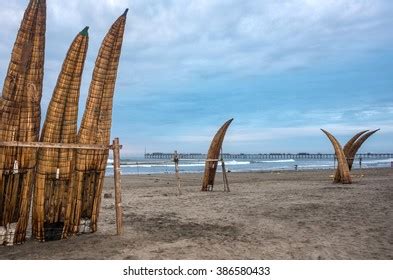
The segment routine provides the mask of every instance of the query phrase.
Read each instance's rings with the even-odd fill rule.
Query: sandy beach
[[[254,173],[228,173],[231,193],[224,193],[221,174],[217,174],[214,192],[200,192],[202,174],[182,174],[183,194],[178,197],[176,189],[176,180],[174,175],[122,176],[124,214],[124,236],[116,237],[113,178],[106,178],[104,193],[113,198],[103,198],[98,232],[72,237],[67,240],[40,243],[34,240],[28,240],[25,244],[11,247],[0,247],[0,259],[7,259],[393,259],[393,169],[354,170],[352,185],[334,185],[331,180],[332,170],[316,171]]]

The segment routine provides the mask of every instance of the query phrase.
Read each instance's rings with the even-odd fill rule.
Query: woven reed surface
[[[368,131],[366,130],[364,131],[362,131],[353,136],[344,146],[343,151],[348,163],[349,170],[351,170],[352,164],[350,167],[349,162],[350,159],[349,152],[352,146],[360,136],[366,132]],[[341,181],[341,177],[339,169],[336,169],[334,180],[335,182],[339,182]]]
[[[351,171],[356,154],[362,145],[368,138],[379,130],[379,129],[376,130],[368,132],[368,130],[362,131],[358,133],[349,140],[346,144],[343,149],[344,155],[345,155],[349,171]],[[334,177],[334,181],[337,182],[341,182],[341,176],[340,171],[341,170],[337,169]]]
[[[326,135],[331,142],[334,148],[338,163],[338,169],[340,173],[340,181],[338,181],[334,180],[335,184],[340,182],[344,184],[349,184],[352,182],[351,179],[347,161],[343,149],[335,137],[330,133],[325,130],[321,129]]]
[[[115,21],[106,35],[103,41],[96,61],[82,122],[78,134],[78,143],[85,144],[97,144],[108,145],[110,140],[110,135],[112,120],[112,109],[114,92],[126,20],[127,11]],[[71,218],[66,221],[67,232],[74,233],[78,232],[78,228],[81,218],[90,219],[91,223],[91,231],[96,231],[104,177],[109,151],[101,151],[85,150],[81,149],[76,152],[76,162],[72,196],[69,204],[72,205],[66,216]]]
[[[351,170],[353,163],[354,158],[356,154],[364,142],[371,136],[378,131],[380,130],[379,129],[372,131],[368,132],[360,137],[351,147],[351,148],[348,153],[349,153],[349,158],[348,165],[350,170]]]
[[[42,94],[42,86],[44,66],[45,35],[46,23],[46,0],[31,0],[25,12],[13,49],[0,100],[0,141],[37,141],[39,136],[40,122],[40,102]],[[30,204],[31,191],[33,180],[33,171],[36,161],[36,149],[26,148],[13,148],[0,147],[0,204],[4,207],[0,208],[0,225],[6,225],[10,223],[17,223],[14,243],[20,243],[25,240]],[[18,162],[19,174],[11,174],[16,159]]]
[[[225,135],[228,128],[233,120],[234,119],[230,119],[220,128],[214,137],[211,143],[209,150],[208,149],[207,159],[218,159]],[[202,190],[206,191],[209,185],[214,185],[214,181],[217,167],[218,166],[218,162],[212,161],[206,161],[205,166],[204,177],[203,175]]]
[[[77,137],[77,127],[78,107],[81,81],[88,47],[87,27],[79,33],[73,41],[68,51],[56,84],[51,101],[49,105],[41,136],[41,142],[54,143],[76,143]],[[70,149],[59,149],[41,148],[38,152],[38,158],[36,170],[35,189],[33,203],[33,234],[39,241],[44,241],[44,223],[52,224],[60,222],[64,222],[67,204],[71,186],[70,183],[73,170],[73,157],[74,151]],[[55,178],[58,171],[59,177]]]

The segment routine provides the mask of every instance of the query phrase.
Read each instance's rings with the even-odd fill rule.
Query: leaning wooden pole
[[[70,182],[73,170],[74,154],[74,150],[66,149],[41,148],[38,152],[38,160],[36,170],[35,186],[33,204],[33,235],[40,241],[44,241],[57,240],[61,238],[63,233],[68,197],[71,193],[71,187]],[[77,129],[78,108],[82,75],[88,47],[88,27],[86,27],[74,39],[68,51],[48,108],[46,117],[41,135],[41,142],[50,143],[76,143]]]
[[[331,134],[325,130],[321,129],[326,135],[331,142],[334,148],[338,163],[338,169],[340,173],[340,175],[341,181],[338,181],[334,180],[334,183],[338,183],[340,182],[344,184],[351,184],[351,179],[350,175],[347,161],[345,155],[341,146],[335,137]]]
[[[102,44],[96,61],[85,110],[78,135],[78,143],[87,144],[108,145],[110,141],[110,136],[112,121],[113,99],[122,45],[127,13],[128,8],[114,23],[106,35]],[[109,153],[109,150],[104,151],[78,150],[76,153],[76,162],[72,195],[70,203],[70,217],[66,225],[70,234],[95,232],[97,229],[97,222],[99,214],[104,177]]]
[[[121,188],[121,177],[120,156],[120,152],[121,146],[119,140],[119,138],[115,138],[113,141],[113,149],[114,169],[114,173],[115,195],[115,199],[116,219],[117,231],[117,235],[122,235],[123,233],[123,211],[121,193],[122,193]]]
[[[0,100],[0,141],[38,142],[40,126],[40,104],[42,92],[44,69],[45,35],[46,25],[46,0],[31,0],[24,14],[13,49]],[[36,160],[36,149],[32,148],[8,147],[0,147],[0,227],[5,228],[7,245],[24,242],[29,218],[31,196]]]
[[[227,130],[231,123],[232,123],[233,119],[230,119],[220,128],[214,137],[212,141],[207,155],[207,159],[205,165],[205,170],[202,183],[202,191],[210,191],[213,189],[216,171],[218,165],[218,161],[211,161],[219,158],[220,152],[225,136]]]
[[[226,172],[225,162],[223,158],[224,157],[221,157],[222,171],[224,187],[224,192],[230,192],[229,184],[227,176],[227,170]]]

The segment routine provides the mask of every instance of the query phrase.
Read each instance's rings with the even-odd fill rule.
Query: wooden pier
[[[246,154],[242,153],[238,154],[233,154],[225,153],[222,155],[224,160],[262,160],[266,159],[270,160],[293,159],[334,159],[336,154],[314,153],[299,153],[295,154],[291,153],[277,153],[261,154],[263,153],[255,154]],[[355,158],[369,159],[382,158],[393,158],[393,153],[361,153],[357,154]],[[169,160],[173,158],[173,153],[161,153],[157,152],[155,153],[147,153],[144,155],[145,159],[162,159]],[[184,154],[178,154],[179,159],[186,159],[190,160],[194,159],[198,160],[202,160],[206,159],[207,155],[200,153],[186,153]]]

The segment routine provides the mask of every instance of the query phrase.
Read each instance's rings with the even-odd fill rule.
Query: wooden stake
[[[225,163],[222,159],[222,171],[223,175],[224,187],[224,192],[230,192],[229,185],[226,173]]]
[[[222,164],[223,184],[224,182],[224,192],[230,192],[229,185],[226,172],[225,164],[222,154],[223,154],[222,149],[221,147],[221,158],[220,160]]]
[[[177,185],[178,195],[181,195],[181,183],[179,171],[179,159],[177,151],[174,152],[174,156],[173,160],[175,164],[175,169],[177,181]]]
[[[121,179],[120,158],[120,151],[121,147],[119,142],[119,138],[115,138],[113,141],[113,145],[114,165],[114,172],[115,194],[115,201],[116,215],[117,235],[122,235],[123,233],[123,213],[121,197]]]

